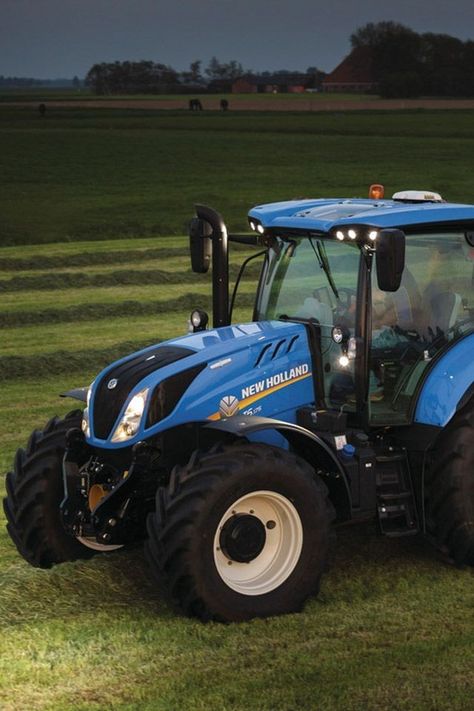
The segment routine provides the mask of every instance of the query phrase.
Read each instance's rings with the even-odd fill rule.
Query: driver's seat
[[[454,326],[457,320],[462,303],[462,298],[458,293],[445,291],[438,294],[430,300],[429,326],[435,335],[438,330],[445,333]]]
[[[303,306],[298,311],[297,316],[301,318],[316,319],[321,326],[327,326],[332,327],[333,323],[333,313],[331,308],[328,304],[324,303],[313,297],[309,297],[304,300]]]

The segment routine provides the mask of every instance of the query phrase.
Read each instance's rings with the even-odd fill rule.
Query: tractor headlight
[[[90,437],[89,411],[87,406],[83,412],[82,422],[81,424],[81,428],[83,432],[86,437]]]
[[[133,437],[138,431],[145,408],[149,388],[146,388],[141,391],[132,397],[119,424],[115,430],[112,438],[112,442],[123,442]]]
[[[207,326],[209,318],[207,313],[199,309],[195,309],[191,314],[189,324],[190,322],[190,332],[199,332],[205,330]]]
[[[94,384],[94,380],[89,387],[87,393],[86,407],[83,412],[83,416],[81,426],[82,431],[86,437],[90,437],[90,428],[89,413],[89,409],[91,397],[92,388]]]

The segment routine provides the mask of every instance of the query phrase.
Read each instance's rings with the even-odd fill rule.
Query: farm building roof
[[[371,48],[367,47],[357,47],[348,55],[341,62],[335,69],[324,78],[323,83],[323,87],[331,85],[372,85],[376,84],[376,79],[374,75],[373,62],[373,54]]]

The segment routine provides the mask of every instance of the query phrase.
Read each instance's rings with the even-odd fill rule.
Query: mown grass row
[[[162,247],[151,249],[110,250],[102,252],[81,252],[69,255],[51,255],[38,254],[31,257],[0,257],[0,271],[13,271],[46,270],[61,268],[79,267],[110,264],[126,264],[161,259],[167,259],[171,256],[176,257],[189,257],[189,247]]]
[[[33,355],[15,356],[17,355],[0,356],[0,382],[21,378],[48,377],[52,374],[59,375],[67,373],[79,373],[83,370],[101,370],[111,362],[162,340],[163,339],[154,337],[137,341],[128,341],[117,343],[107,348],[98,349],[68,350],[56,350],[51,353],[40,353]]]
[[[129,249],[121,249],[111,248],[110,243],[99,244],[95,243],[79,244],[78,247],[81,251],[62,250],[62,254],[49,254],[47,249],[27,257],[19,256],[3,256],[0,252],[0,271],[10,272],[48,270],[64,268],[91,267],[99,266],[103,267],[108,265],[141,263],[146,265],[157,260],[166,260],[168,270],[170,265],[170,260],[178,261],[178,258],[182,258],[182,262],[188,264],[190,259],[189,246],[187,238],[175,238],[174,245],[155,247],[144,247],[140,249],[133,248],[134,241]],[[247,253],[249,249],[240,244],[232,243],[231,248],[233,253]],[[152,239],[143,240],[144,244],[150,244]],[[159,243],[167,243],[167,239],[160,239]]]
[[[88,303],[75,305],[62,308],[45,308],[34,311],[10,311],[0,312],[0,327],[19,328],[31,325],[88,321],[100,320],[108,318],[123,317],[125,313],[128,318],[147,315],[151,316],[167,314],[171,317],[175,311],[191,311],[198,303],[200,308],[210,311],[211,307],[211,298],[195,292],[190,292],[176,298],[165,300],[138,301],[126,300],[116,303]],[[254,294],[240,294],[239,299],[239,306],[251,308],[254,302]]]
[[[181,271],[168,271],[161,269],[147,268],[143,269],[129,269],[106,272],[102,271],[96,273],[80,272],[58,272],[43,274],[23,276],[16,276],[9,279],[0,279],[0,293],[36,290],[63,290],[71,288],[105,287],[120,285],[133,285],[154,284],[158,286],[166,284],[192,284],[207,281],[208,277],[196,275],[189,270]],[[257,277],[260,270],[259,265],[250,265],[247,271],[249,277]],[[229,269],[230,278],[236,278],[239,268],[231,265]]]
[[[50,268],[68,259],[68,252],[44,255],[43,270],[37,269],[34,275],[5,277],[0,280],[0,290],[5,307],[0,313],[0,325],[2,329],[2,347],[0,353],[0,381],[5,382],[24,378],[77,373],[78,378],[83,370],[98,372],[110,362],[149,345],[187,333],[189,312],[197,307],[212,311],[208,275],[195,275],[189,268],[189,254],[184,254],[183,239],[174,250],[164,250],[165,256],[157,262],[161,268],[149,268],[150,249],[138,250],[128,249],[112,250],[111,260],[132,253],[136,259],[134,269],[114,270],[110,268],[109,253],[97,250],[76,251],[73,255],[77,262],[89,267],[93,262],[96,271],[78,272],[58,272]],[[251,316],[254,299],[253,289],[259,266],[255,265],[248,270],[239,294],[236,317],[247,321]],[[235,278],[240,260],[249,250],[238,249],[232,252],[230,274]],[[24,266],[23,257],[10,253],[6,259],[10,268],[6,275],[15,274],[17,267]],[[195,290],[186,292],[187,285]]]

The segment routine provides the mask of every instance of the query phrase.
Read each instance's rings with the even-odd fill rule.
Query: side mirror
[[[383,229],[377,237],[376,244],[376,269],[378,286],[380,290],[388,292],[396,292],[400,286],[402,276],[405,264],[405,235],[402,230],[394,229]]]
[[[212,226],[205,220],[195,217],[190,222],[189,232],[190,242],[191,264],[193,272],[198,273],[207,273],[210,263],[212,251]]]

